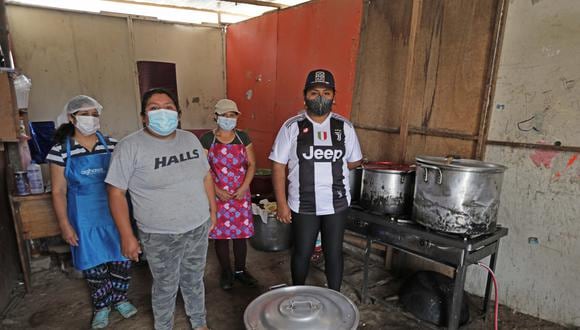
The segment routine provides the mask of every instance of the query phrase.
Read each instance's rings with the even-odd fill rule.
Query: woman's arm
[[[121,241],[121,251],[124,256],[134,261],[139,261],[139,255],[142,251],[139,243],[133,232],[130,221],[128,203],[126,197],[126,191],[118,188],[109,184],[107,189],[108,191],[109,204],[112,215],[120,235]]]
[[[249,188],[252,181],[254,177],[256,170],[255,152],[254,151],[253,144],[249,144],[246,148],[248,160],[248,165],[245,178],[242,184],[236,191],[233,196],[237,199],[242,199],[245,193]]]
[[[277,219],[284,223],[291,223],[291,212],[287,202],[286,193],[286,164],[284,164],[273,161],[272,170],[272,181],[275,195],[277,203]]]
[[[347,162],[347,166],[349,170],[359,167],[362,163],[362,159],[354,162]]]
[[[217,204],[215,200],[215,194],[214,183],[213,178],[209,170],[204,179],[204,185],[206,192],[210,208],[210,217],[211,221],[210,232],[216,226],[217,222]]]
[[[217,184],[214,183],[214,190],[215,196],[217,196],[220,200],[225,201],[232,199],[232,194],[231,194],[228,192],[219,188]],[[207,158],[208,155],[208,150],[206,149],[204,149],[204,152]],[[212,171],[213,173],[213,169],[210,169],[210,176],[214,177],[213,176]]]
[[[52,188],[52,200],[54,209],[56,214],[63,239],[69,244],[73,246],[78,246],[78,236],[68,219],[67,204],[67,182],[64,174],[65,168],[55,164],[50,164],[50,169]]]

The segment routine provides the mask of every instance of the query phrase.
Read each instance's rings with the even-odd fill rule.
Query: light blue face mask
[[[233,130],[236,126],[237,122],[237,118],[229,118],[221,116],[218,116],[217,121],[218,126],[223,130],[228,131],[229,131]]]
[[[148,128],[152,130],[156,134],[163,136],[168,136],[176,130],[178,123],[178,112],[173,110],[163,109],[155,110],[147,112],[149,122]]]

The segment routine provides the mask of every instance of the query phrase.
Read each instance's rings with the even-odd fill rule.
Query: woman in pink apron
[[[216,252],[222,271],[220,278],[220,286],[225,290],[232,289],[234,280],[238,280],[243,284],[249,286],[255,286],[257,282],[255,278],[249,274],[245,267],[247,250],[247,239],[254,235],[253,218],[251,210],[251,196],[249,187],[255,173],[255,158],[253,148],[249,137],[246,133],[236,129],[237,118],[240,113],[235,102],[228,99],[219,100],[215,107],[216,122],[218,127],[202,136],[201,142],[208,155],[208,159],[214,179],[217,199],[217,226],[209,233],[209,238],[213,239]],[[230,263],[229,241],[233,241],[234,261],[234,272]]]

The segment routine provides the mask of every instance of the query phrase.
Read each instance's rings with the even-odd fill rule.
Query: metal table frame
[[[500,239],[508,234],[507,228],[498,226],[493,233],[473,238],[463,238],[452,235],[440,233],[415,224],[404,224],[388,220],[384,217],[371,214],[367,212],[351,208],[348,214],[349,220],[356,220],[363,221],[371,226],[378,226],[385,231],[386,235],[372,235],[369,230],[366,235],[360,234],[366,238],[365,256],[364,261],[363,285],[361,297],[363,303],[366,303],[368,292],[368,271],[372,243],[385,244],[414,255],[447,265],[455,268],[454,285],[452,300],[452,307],[449,313],[449,330],[458,328],[467,268],[469,265],[476,264],[487,256],[491,256],[489,266],[494,272],[496,264]],[[483,304],[483,314],[486,315],[490,299],[492,279],[488,273]]]

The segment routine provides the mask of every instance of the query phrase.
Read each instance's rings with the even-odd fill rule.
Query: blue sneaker
[[[137,308],[128,301],[124,301],[115,305],[115,309],[125,318],[129,318],[133,316],[138,312]]]
[[[108,326],[110,309],[111,308],[107,307],[97,311],[94,313],[91,325],[92,329],[100,329],[105,328]]]

